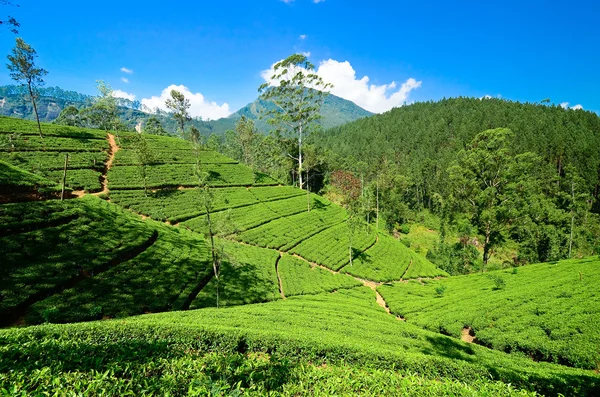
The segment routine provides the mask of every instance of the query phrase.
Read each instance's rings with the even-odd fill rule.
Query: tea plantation
[[[462,328],[469,327],[474,334],[477,342],[491,348],[532,358],[537,361],[548,361],[581,368],[598,369],[600,361],[600,297],[597,292],[600,281],[600,258],[562,261],[548,264],[539,264],[508,270],[454,277],[440,280],[426,280],[422,283],[414,282],[383,285],[377,289],[385,299],[393,313],[403,316],[407,322],[460,338]]]
[[[346,210],[322,197],[285,185],[218,153],[194,149],[190,143],[177,138],[146,136],[152,157],[146,168],[147,188],[145,192],[132,133],[111,134],[101,131],[44,124],[45,138],[38,137],[35,123],[0,117],[0,326],[0,382],[1,395],[389,395],[443,396],[450,395],[600,395],[598,368],[600,339],[598,289],[600,260],[594,259],[536,265],[486,274],[451,277],[391,236],[364,224],[355,229],[350,241]],[[224,255],[219,274],[214,274],[206,206],[195,170],[197,162],[208,177],[212,201],[210,215],[216,249]],[[59,201],[65,157],[68,153],[66,200]],[[468,344],[459,339],[466,328],[475,334],[475,343]]]

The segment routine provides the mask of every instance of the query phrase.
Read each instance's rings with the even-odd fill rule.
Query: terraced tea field
[[[194,148],[187,142],[175,138],[146,136],[153,158],[147,169],[149,190],[145,193],[133,146],[133,134],[108,135],[104,132],[46,125],[46,138],[39,138],[32,122],[0,118],[0,133],[11,138],[0,153],[0,325],[14,327],[0,331],[0,389],[6,395],[68,393],[124,395],[230,395],[381,394],[438,395],[501,395],[570,394],[593,395],[600,393],[600,378],[597,374],[599,337],[598,284],[600,261],[596,259],[524,267],[517,270],[453,278],[392,237],[365,224],[357,228],[350,243],[346,210],[325,198],[280,183],[218,153]],[[210,215],[217,249],[224,256],[217,278],[213,268],[204,198],[194,172],[196,161],[208,176],[213,201]],[[58,201],[64,154],[70,155],[67,183],[68,200]],[[92,321],[88,323],[23,327],[32,324]],[[475,334],[475,344],[460,341],[467,331]]]
[[[588,369],[597,369],[600,362],[600,297],[597,292],[600,281],[600,257],[581,260],[571,260],[548,264],[539,264],[507,270],[453,277],[440,280],[429,280],[380,286],[378,290],[385,299],[393,313],[403,316],[406,321],[428,329],[460,338],[467,328],[474,337],[476,342],[497,350],[529,356],[537,361],[548,361]]]

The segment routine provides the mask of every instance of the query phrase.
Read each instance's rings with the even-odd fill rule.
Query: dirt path
[[[476,339],[471,327],[466,327],[462,329],[461,334],[461,340],[468,343],[474,343]]]
[[[286,300],[286,296],[285,296],[282,284],[282,282],[278,268],[279,262],[282,257],[283,254],[280,252],[279,251],[279,255],[275,263],[275,268],[278,281],[279,289],[282,299]]]
[[[115,136],[108,132],[109,152],[108,150],[109,157],[106,163],[104,172],[101,176],[102,182],[101,181],[102,187],[102,191],[95,193],[91,193],[97,196],[101,194],[107,194],[109,193],[107,176],[108,172],[112,167],[114,161],[115,155],[120,149],[115,140]]]

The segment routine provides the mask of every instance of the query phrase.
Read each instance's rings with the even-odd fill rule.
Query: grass
[[[588,369],[598,369],[600,338],[600,301],[596,287],[600,282],[600,260],[595,257],[583,260],[562,261],[554,264],[540,264],[500,271],[427,281],[422,285],[416,282],[381,286],[378,290],[385,299],[393,313],[405,317],[407,321],[427,329],[459,337],[463,328],[472,327],[478,342],[494,349],[530,357],[539,361],[548,361]],[[435,291],[444,289],[441,295]]]

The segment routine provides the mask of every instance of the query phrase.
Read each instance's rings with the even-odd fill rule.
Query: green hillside
[[[600,258],[595,257],[582,260],[572,260],[546,264],[539,264],[508,270],[454,277],[446,279],[384,285],[378,288],[393,313],[404,317],[406,321],[430,330],[438,331],[458,338],[466,327],[478,343],[498,350],[526,355],[538,361],[548,361],[588,369],[597,369],[600,362],[600,329],[598,321],[600,317],[600,302],[596,287],[600,281]]]
[[[56,392],[90,395],[236,395],[395,394],[424,395],[591,395],[600,393],[600,377],[596,374],[598,354],[584,353],[597,345],[597,311],[575,311],[598,298],[593,286],[600,273],[597,260],[519,268],[517,274],[500,274],[506,285],[493,289],[499,282],[485,276],[465,282],[444,272],[387,233],[362,223],[349,239],[347,210],[324,198],[289,186],[211,150],[197,150],[186,140],[157,136],[142,136],[151,153],[144,168],[139,155],[140,136],[134,133],[114,133],[44,124],[45,137],[40,139],[33,122],[0,117],[0,137],[14,143],[0,148],[4,169],[0,186],[58,190],[65,154],[69,153],[66,184],[73,192],[65,202],[42,195],[31,202],[9,192],[0,207],[0,326],[9,327],[0,331],[0,389],[6,395],[39,394]],[[521,348],[505,349],[523,342],[510,326],[512,312],[494,312],[498,306],[527,299],[540,315],[573,317],[568,326],[578,332],[569,337],[565,327],[549,327],[554,344],[532,339],[541,346],[534,352]],[[481,313],[467,308],[451,311],[448,306],[460,301],[459,292],[471,294]],[[488,310],[510,340],[485,330]],[[552,309],[542,304],[540,291],[556,288],[562,282],[571,288],[545,297]],[[212,267],[211,236],[223,260],[217,275]],[[471,327],[481,345],[460,341],[463,327]],[[416,296],[429,296],[439,283],[448,287],[421,307]],[[197,168],[204,172],[206,187],[199,188]],[[430,326],[429,321],[440,321],[443,327]],[[547,328],[551,317],[540,317]]]
[[[58,87],[40,88],[40,97],[38,103],[38,110],[41,121],[50,122],[54,121],[66,107],[72,105],[78,108],[90,106],[96,97],[62,89]],[[194,119],[189,122],[195,126],[206,136],[213,134],[221,135],[230,130],[234,130],[238,120],[243,116],[254,120],[257,130],[262,133],[270,132],[271,127],[265,120],[260,120],[260,111],[270,105],[266,102],[258,99],[227,117],[215,120],[206,120]],[[352,102],[330,94],[325,100],[322,109],[322,126],[326,129],[338,126],[348,122],[372,115],[372,113],[360,107]],[[32,120],[36,119],[30,102],[22,100],[23,94],[18,86],[0,86],[0,115]],[[132,101],[121,98],[117,98],[119,106],[119,117],[125,125],[132,129],[141,121],[148,119],[152,114],[143,111],[139,101]],[[157,116],[166,130],[175,133],[177,127],[171,117],[165,112],[159,112]]]

